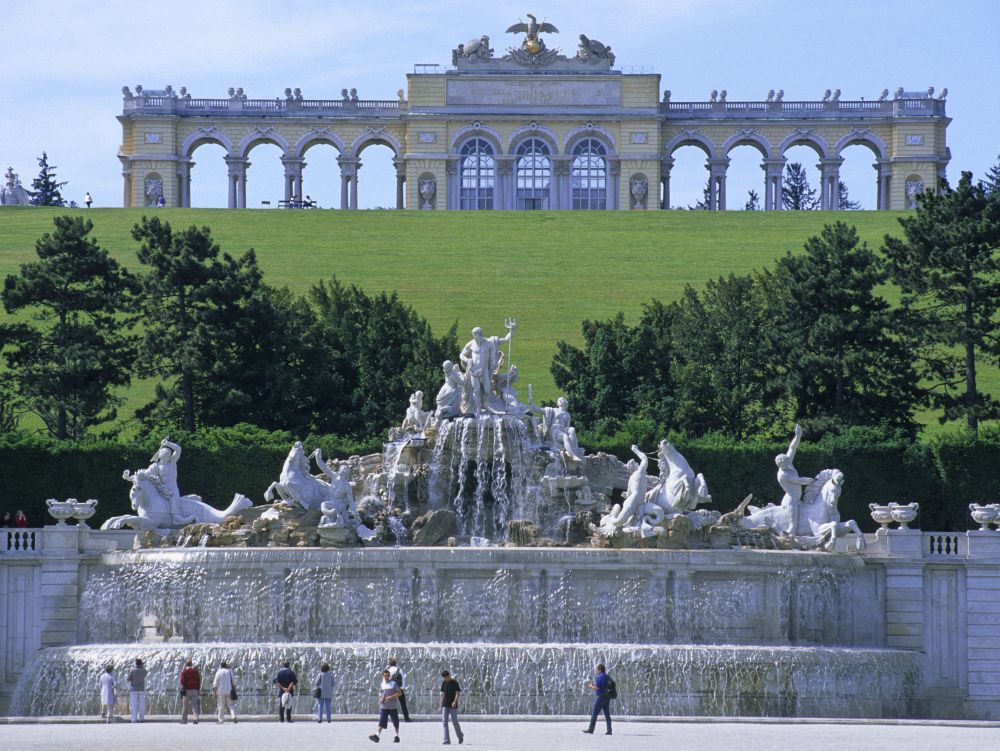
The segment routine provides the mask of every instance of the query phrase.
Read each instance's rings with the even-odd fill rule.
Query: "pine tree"
[[[789,254],[779,260],[776,273],[784,278],[786,290],[773,325],[768,327],[773,389],[783,390],[794,403],[796,417],[813,432],[853,426],[885,426],[914,432],[913,414],[922,397],[916,364],[907,342],[895,335],[897,316],[886,301],[874,292],[888,280],[884,260],[859,241],[856,229],[838,221],[807,241],[804,254]]]
[[[809,187],[806,171],[800,163],[795,162],[788,165],[783,179],[782,194],[782,204],[785,210],[813,210],[818,208],[819,202],[816,196],[816,190]]]
[[[130,342],[121,334],[121,314],[127,310],[135,280],[89,235],[93,224],[78,217],[55,217],[55,233],[43,235],[34,246],[39,260],[22,265],[19,276],[7,276],[1,298],[8,313],[28,312],[33,323],[9,324],[0,328],[0,337],[14,348],[5,354],[8,365],[17,380],[19,391],[29,409],[39,415],[52,435],[59,439],[82,437],[89,426],[114,419],[120,399],[112,389],[129,384],[132,353]]]
[[[688,206],[688,210],[709,210],[710,206],[711,178],[709,178],[703,191],[702,199],[693,206]]]
[[[987,171],[986,176],[982,182],[983,186],[988,193],[996,193],[1000,192],[1000,155],[998,155],[998,161]]]
[[[41,206],[64,206],[65,202],[62,198],[60,189],[68,183],[56,181],[56,166],[49,166],[46,152],[43,152],[42,156],[37,160],[40,168],[39,176],[32,182],[31,204]]]
[[[982,363],[1000,364],[1000,340],[997,336],[997,318],[1000,313],[1000,192],[988,193],[982,182],[974,186],[971,173],[964,172],[956,190],[941,180],[938,193],[927,191],[917,197],[916,214],[900,219],[906,239],[886,236],[884,248],[892,280],[902,289],[902,303],[914,332],[914,340],[924,343],[924,376],[932,382],[931,403],[943,409],[942,422],[964,417],[972,430],[978,430],[980,420],[1000,416],[1000,403],[979,389],[976,372]]]
[[[848,193],[848,189],[846,185],[843,181],[838,180],[838,210],[859,210],[861,206],[860,202],[851,200]]]
[[[744,206],[744,210],[749,211],[760,211],[760,205],[759,196],[754,189],[748,190],[748,199]]]

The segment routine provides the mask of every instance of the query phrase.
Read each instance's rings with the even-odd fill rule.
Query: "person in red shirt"
[[[180,685],[183,696],[183,704],[181,720],[182,724],[186,724],[189,712],[193,712],[193,723],[198,725],[201,709],[200,700],[201,678],[200,672],[190,659],[185,662],[185,666],[180,675]]]
[[[14,526],[17,528],[27,528],[29,524],[26,516],[22,510],[17,510],[14,520]]]

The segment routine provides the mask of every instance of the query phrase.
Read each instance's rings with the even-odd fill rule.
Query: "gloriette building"
[[[875,100],[846,101],[837,90],[816,101],[786,101],[781,90],[760,101],[728,101],[724,90],[701,102],[673,102],[656,73],[619,70],[610,46],[580,33],[575,51],[565,53],[546,45],[558,29],[530,16],[507,31],[519,35],[504,55],[497,55],[487,35],[457,46],[449,69],[417,64],[395,100],[360,100],[352,89],[333,99],[305,99],[297,88],[275,99],[249,99],[241,89],[230,89],[227,99],[197,99],[186,91],[123,89],[121,160],[126,208],[156,204],[162,196],[168,206],[189,206],[197,148],[210,142],[226,149],[230,208],[246,207],[246,176],[254,147],[266,142],[282,149],[285,202],[303,194],[309,148],[321,143],[336,147],[341,176],[340,208],[355,208],[365,148],[377,143],[391,148],[396,168],[396,208],[435,210],[615,209],[638,210],[669,208],[673,152],[690,144],[704,150],[709,179],[709,209],[727,209],[726,178],[730,150],[746,144],[760,151],[764,209],[779,210],[786,149],[799,145],[811,147],[819,159],[821,208],[836,209],[841,152],[858,143],[871,149],[879,210],[911,208],[916,194],[934,186],[949,162],[945,92],[884,92]]]

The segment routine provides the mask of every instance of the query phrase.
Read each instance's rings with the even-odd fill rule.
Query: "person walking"
[[[398,666],[395,658],[389,658],[387,662],[387,669],[390,673],[393,681],[396,682],[400,693],[399,699],[401,712],[404,722],[411,722],[407,704],[404,683],[404,676]]]
[[[449,718],[453,725],[459,745],[463,743],[464,737],[458,718],[458,705],[461,688],[457,680],[451,676],[449,670],[442,670],[441,675],[442,679],[440,704],[442,712],[442,718],[444,733],[443,745],[450,745],[449,724]]]
[[[370,740],[376,743],[380,741],[381,732],[386,729],[390,720],[393,724],[395,735],[393,742],[400,743],[399,730],[399,699],[400,691],[387,668],[382,675],[381,689],[379,701],[379,721],[377,733],[369,736]]]
[[[193,723],[198,724],[200,718],[201,708],[200,692],[201,686],[201,673],[190,658],[188,659],[180,674],[180,685],[183,696],[181,723],[186,725],[189,713],[193,715]]]
[[[114,722],[114,714],[116,702],[115,682],[113,674],[113,666],[107,665],[99,680],[100,693],[102,709],[101,712],[101,717],[106,719],[107,724]]]
[[[234,724],[238,722],[234,696],[236,686],[234,676],[226,661],[221,661],[220,666],[213,677],[212,694],[216,697],[217,705],[218,724],[224,724],[224,711],[228,708]]]
[[[603,712],[606,723],[606,735],[612,735],[612,724],[610,712],[610,702],[609,689],[610,679],[603,664],[597,664],[595,679],[586,687],[594,691],[594,695],[590,720],[589,728],[582,732],[593,735],[599,713]]]
[[[322,722],[322,716],[325,710],[327,718],[327,723],[331,722],[333,679],[333,675],[330,671],[330,664],[323,662],[316,680],[315,696],[317,701],[317,722]]]
[[[84,200],[87,209],[91,208],[91,207],[93,200],[90,193],[88,192],[87,192]]]
[[[278,688],[279,692],[278,696],[279,702],[279,721],[292,723],[292,708],[297,682],[297,677],[294,671],[290,667],[290,662],[286,660],[274,679],[272,683]]]
[[[146,705],[145,683],[147,672],[141,658],[137,658],[132,669],[128,672],[127,679],[129,690],[129,700],[131,716],[131,723],[144,722],[145,709]]]

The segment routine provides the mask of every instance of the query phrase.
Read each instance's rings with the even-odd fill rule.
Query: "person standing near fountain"
[[[400,691],[399,702],[404,722],[411,722],[407,705],[404,684],[404,676],[398,666],[395,658],[389,658],[387,662],[387,669],[390,673],[392,680],[395,681]]]
[[[596,674],[594,680],[586,686],[594,691],[594,697],[591,714],[589,728],[582,732],[593,735],[599,713],[603,712],[606,723],[606,735],[612,735],[612,724],[610,712],[610,698],[609,691],[610,677],[607,675],[605,665],[599,663],[596,667]]]
[[[441,687],[441,699],[442,719],[444,731],[444,745],[450,745],[449,726],[449,718],[454,727],[459,744],[464,743],[464,736],[458,718],[458,704],[461,688],[457,680],[451,676],[449,670],[444,670],[440,673],[443,680]]]
[[[316,680],[317,718],[317,722],[322,722],[322,716],[325,709],[328,724],[331,722],[333,679],[333,675],[330,671],[330,664],[323,662],[320,668],[320,672]]]
[[[279,721],[292,723],[292,705],[297,684],[297,677],[294,671],[290,667],[290,661],[283,661],[283,666],[274,679],[273,684],[277,686],[279,690]]]
[[[201,706],[200,692],[201,686],[201,674],[191,659],[187,659],[179,677],[183,699],[181,723],[186,724],[189,713],[193,713],[193,723],[198,724],[200,718]]]
[[[113,669],[111,665],[107,665],[99,680],[102,709],[101,714],[102,718],[106,716],[106,722],[111,724],[114,720],[114,713],[116,702],[115,683],[113,673]]]
[[[213,679],[212,692],[217,701],[218,724],[224,724],[224,711],[228,708],[234,724],[238,722],[235,704],[231,694],[235,688],[235,680],[233,674],[226,661],[221,661]]]
[[[369,735],[369,739],[375,743],[379,742],[382,731],[387,729],[390,719],[393,725],[395,734],[394,743],[400,743],[399,730],[399,697],[401,692],[396,682],[392,680],[391,672],[387,669],[383,671],[379,704],[379,721],[377,733]]]
[[[144,722],[145,708],[146,703],[145,684],[147,673],[141,658],[137,658],[133,668],[128,672],[127,680],[129,691],[131,718],[131,722]]]

